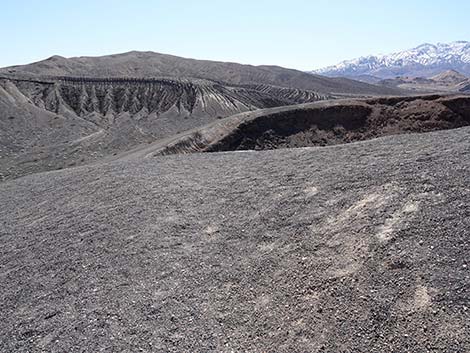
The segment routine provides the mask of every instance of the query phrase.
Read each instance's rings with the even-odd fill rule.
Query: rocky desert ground
[[[2,231],[1,270],[0,350],[16,352],[126,351],[191,352],[465,352],[470,349],[469,256],[470,199],[469,178],[469,127],[444,131],[384,137],[350,144],[265,151],[239,151],[163,156],[93,165],[31,175],[0,184]]]
[[[0,352],[409,352],[470,352],[470,96],[449,90],[432,94],[321,76],[272,66],[253,66],[186,59],[153,53],[134,52],[97,58],[51,58],[37,63],[0,69]]]

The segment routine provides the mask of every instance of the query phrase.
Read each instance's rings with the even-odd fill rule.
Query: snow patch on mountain
[[[356,59],[344,61],[336,65],[312,71],[312,73],[330,76],[340,76],[353,77],[361,75],[368,75],[383,78],[389,78],[403,75],[412,76],[420,76],[429,77],[446,70],[456,70],[468,76],[470,75],[470,42],[466,41],[455,41],[457,42],[432,44],[426,43],[412,49],[385,55],[373,55],[362,57]]]

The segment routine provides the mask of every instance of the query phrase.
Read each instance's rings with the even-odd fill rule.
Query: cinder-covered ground
[[[263,108],[289,105],[327,99],[331,97],[313,91],[264,85],[231,86],[227,84],[200,79],[136,78],[89,78],[65,77],[33,78],[3,77],[0,73],[0,182],[29,174],[87,164],[126,152],[130,149],[170,137],[180,132],[201,126],[219,119],[241,112]]]
[[[0,352],[420,352],[470,352],[470,172],[470,127],[446,131],[396,136],[339,146],[261,151],[191,154],[122,161],[27,176],[0,184]]]

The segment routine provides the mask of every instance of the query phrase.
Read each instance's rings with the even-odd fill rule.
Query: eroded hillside
[[[328,99],[328,96],[311,91],[263,85],[228,86],[223,84],[205,80],[183,79],[178,80],[168,79],[111,78],[106,79],[60,77],[49,80],[13,80],[8,83],[3,80],[2,85],[4,89],[13,89],[15,85],[17,90],[31,101],[34,105],[59,114],[62,109],[69,109],[80,116],[95,113],[103,115],[125,113],[136,114],[140,112],[148,114],[163,114],[172,109],[190,114],[205,113],[219,113],[223,116],[242,110],[248,110],[263,107],[277,106]]]
[[[35,172],[66,167],[85,163],[125,151],[140,144],[150,143],[208,123],[217,119],[241,112],[263,108],[281,106],[327,99],[331,97],[312,91],[264,85],[231,86],[221,83],[198,79],[83,78],[72,77],[20,78],[2,77],[0,83],[0,180]]]

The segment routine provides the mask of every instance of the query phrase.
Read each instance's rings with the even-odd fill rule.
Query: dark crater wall
[[[294,109],[278,113],[265,115],[242,123],[218,142],[212,144],[204,150],[208,151],[255,150],[267,150],[271,149],[331,145],[365,140],[381,136],[404,133],[416,133],[457,128],[470,125],[470,97],[442,98],[438,96],[425,96],[427,97],[389,98],[382,98],[347,104],[332,105],[315,109]]]

